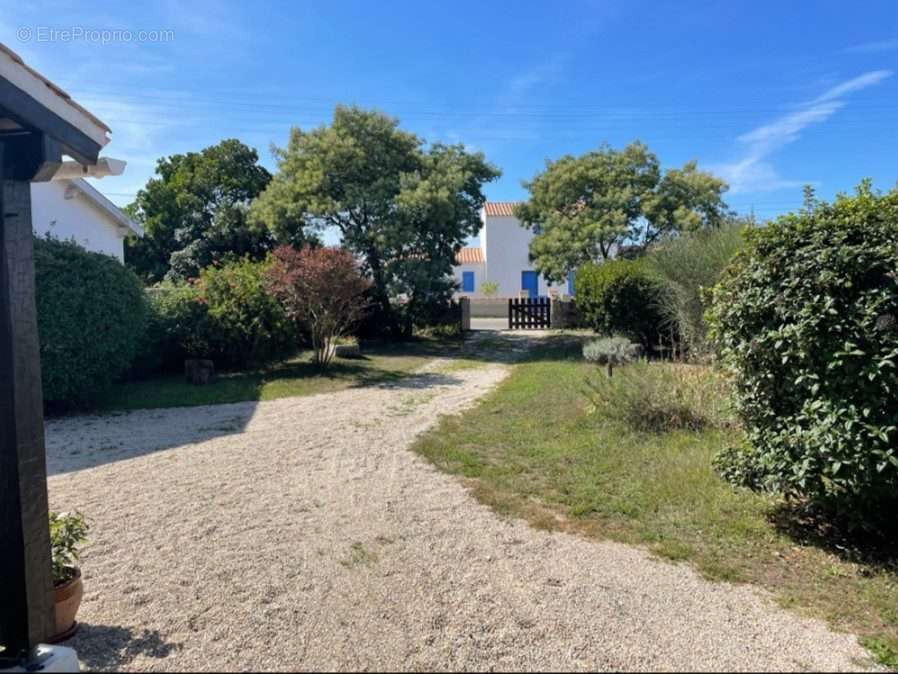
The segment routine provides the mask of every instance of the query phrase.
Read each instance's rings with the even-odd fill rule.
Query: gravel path
[[[839,670],[863,668],[867,657],[854,638],[775,607],[764,594],[750,588],[704,581],[686,566],[657,561],[638,548],[534,530],[522,522],[504,520],[475,501],[456,478],[441,473],[407,450],[415,435],[432,425],[439,414],[458,412],[494,387],[508,372],[500,363],[462,369],[438,360],[418,376],[399,384],[268,402],[133,412],[115,416],[70,418],[47,423],[51,505],[58,509],[81,509],[93,521],[92,545],[83,558],[86,589],[80,634],[71,641],[86,668],[138,670],[442,669]]]

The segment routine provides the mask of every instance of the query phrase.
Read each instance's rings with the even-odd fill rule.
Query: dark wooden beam
[[[0,565],[0,642],[4,649],[0,657],[4,659],[24,656],[53,634],[55,618],[48,521],[48,504],[39,347],[34,292],[33,242],[29,182],[6,180],[0,172],[0,539],[2,546]],[[0,167],[5,145],[0,142]]]
[[[22,133],[8,137],[0,137],[0,141],[4,146],[2,171],[6,179],[36,182],[44,182],[49,181],[59,168],[62,162],[62,147],[56,140],[41,132],[33,131],[29,133]]]
[[[95,164],[99,155],[101,146],[73,125],[50,110],[4,78],[0,78],[0,99],[5,116],[26,127],[41,131],[57,142],[65,153],[80,163],[86,165]]]

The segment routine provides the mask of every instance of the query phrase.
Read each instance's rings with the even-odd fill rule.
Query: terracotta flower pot
[[[78,627],[75,618],[81,603],[84,591],[81,573],[79,569],[75,569],[75,575],[73,579],[55,588],[56,633],[49,641],[54,644],[73,636]]]

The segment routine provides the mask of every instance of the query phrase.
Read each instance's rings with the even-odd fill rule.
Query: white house
[[[521,222],[513,215],[514,202],[487,202],[482,210],[481,215],[483,224],[479,233],[479,247],[463,248],[456,257],[454,276],[459,285],[457,296],[484,298],[482,291],[483,282],[489,281],[498,285],[496,297],[518,297],[524,294],[530,297],[540,297],[552,294],[573,295],[573,277],[561,285],[553,285],[535,271],[529,259],[529,244],[534,235],[532,231],[522,226]]]
[[[32,207],[32,222],[35,233],[40,236],[48,234],[63,240],[73,240],[87,250],[111,255],[123,262],[124,256],[124,239],[131,234],[143,236],[142,228],[86,181],[80,178],[31,183]]]

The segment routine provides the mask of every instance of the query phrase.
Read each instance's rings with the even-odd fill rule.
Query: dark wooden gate
[[[549,298],[543,297],[535,298],[509,298],[508,314],[509,329],[537,329],[550,327],[550,308],[551,304]]]

